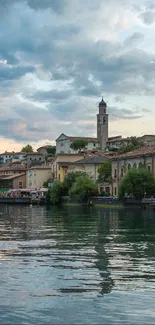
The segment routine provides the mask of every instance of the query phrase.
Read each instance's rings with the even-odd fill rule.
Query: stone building
[[[116,156],[112,158],[112,177],[113,181],[112,186],[112,191],[113,195],[117,195],[118,194],[118,190],[119,184],[122,178],[123,178],[130,168],[137,168],[137,169],[143,166],[149,171],[152,172],[152,173],[155,178],[155,146],[146,146],[141,148],[134,151],[119,155]]]

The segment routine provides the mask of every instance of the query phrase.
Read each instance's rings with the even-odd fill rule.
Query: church
[[[56,154],[61,153],[70,154],[75,152],[74,150],[70,148],[70,146],[75,140],[80,139],[86,140],[88,144],[87,147],[88,150],[98,150],[96,149],[105,150],[107,146],[112,144],[112,145],[116,143],[121,140],[121,136],[110,137],[109,139],[108,134],[108,120],[107,105],[103,98],[103,96],[101,101],[100,101],[98,106],[99,110],[97,116],[97,138],[89,137],[79,137],[69,136],[62,133],[56,140]]]

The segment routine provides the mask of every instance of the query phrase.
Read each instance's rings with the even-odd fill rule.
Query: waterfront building
[[[43,166],[33,166],[35,167],[28,168],[26,172],[26,187],[29,188],[38,188],[42,187],[44,182],[51,178],[52,174],[51,171],[51,167]]]
[[[84,153],[66,154],[64,154],[60,153],[62,154],[57,154],[53,160],[51,164],[51,165],[53,180],[57,179],[58,180],[63,181],[66,174],[67,174],[69,167],[72,163],[81,159],[84,158]]]
[[[113,179],[112,186],[112,191],[113,195],[117,195],[118,194],[118,190],[119,184],[122,178],[123,178],[130,168],[136,168],[145,167],[148,171],[152,172],[152,173],[155,178],[155,146],[145,146],[133,151],[119,155],[114,156],[112,159],[112,181]]]

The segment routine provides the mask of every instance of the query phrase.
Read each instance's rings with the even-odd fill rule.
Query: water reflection
[[[85,316],[89,310],[93,323],[108,323],[107,310],[111,310],[111,323],[115,322],[116,316],[116,308],[122,314],[126,323],[132,319],[145,319],[144,312],[145,308],[141,300],[144,294],[154,292],[155,288],[155,213],[150,211],[118,209],[107,209],[91,207],[52,207],[48,208],[36,206],[31,209],[27,206],[0,206],[0,284],[1,288],[0,295],[0,309],[5,310],[7,305],[7,323],[12,324],[17,322],[18,318],[23,321],[29,323],[28,314],[36,323],[39,319],[38,313],[44,315],[41,323],[45,322],[48,313],[48,323],[63,323],[62,318],[67,314],[65,320],[74,323],[89,323]],[[137,310],[133,313],[137,300],[141,310],[141,315],[137,315]],[[132,304],[132,311],[130,310],[129,296],[132,292],[132,302],[135,298],[135,305]],[[44,299],[46,299],[46,316],[44,312]],[[71,310],[79,309],[78,316]],[[153,309],[149,319],[152,324]],[[131,316],[125,319],[125,311]],[[129,298],[121,298],[123,293]],[[82,300],[86,305],[83,311]],[[52,309],[55,316],[50,317]],[[26,310],[21,311],[24,303]],[[117,302],[115,295],[117,293],[117,298],[121,303]],[[17,313],[13,310],[18,310],[18,317]],[[138,298],[135,293],[139,294]]]

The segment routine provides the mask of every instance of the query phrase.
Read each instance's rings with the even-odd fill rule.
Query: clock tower
[[[104,150],[106,146],[106,144],[108,140],[108,115],[106,111],[107,107],[107,105],[105,101],[103,100],[103,96],[102,99],[100,103],[99,104],[99,114],[97,114],[97,139],[98,139],[101,150]]]

